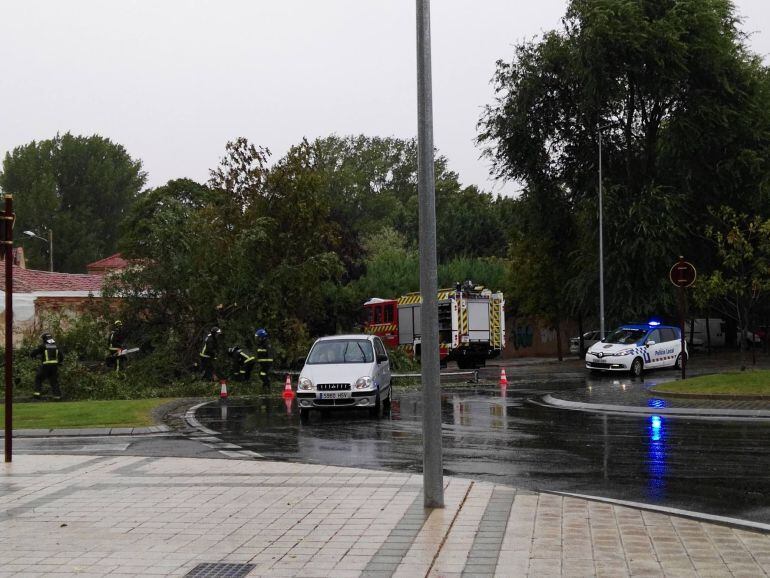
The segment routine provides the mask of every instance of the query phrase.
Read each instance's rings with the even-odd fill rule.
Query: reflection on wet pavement
[[[557,410],[527,404],[527,399],[550,393],[559,395],[602,395],[602,389],[623,388],[614,379],[590,379],[591,393],[586,393],[586,380],[573,379],[532,388],[483,385],[446,389],[441,396],[445,474],[491,481],[529,489],[565,491],[651,503],[770,523],[766,499],[770,489],[766,476],[770,468],[770,424],[703,421],[658,416],[609,416]],[[292,400],[272,398],[231,399],[226,406],[214,403],[201,409],[197,417],[205,425],[222,433],[222,438],[273,459],[412,472],[420,472],[422,460],[421,393],[395,391],[391,414],[379,420],[369,418],[366,412],[313,413],[308,424],[301,424]],[[637,393],[650,384],[636,382]],[[645,397],[645,403],[660,403],[664,401]]]

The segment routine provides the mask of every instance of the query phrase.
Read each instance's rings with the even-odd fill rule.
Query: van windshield
[[[313,347],[306,361],[307,364],[335,364],[358,363],[372,363],[374,359],[373,349],[370,341],[361,339],[352,339],[350,340],[326,340],[317,342]]]
[[[647,330],[628,328],[619,328],[613,332],[604,339],[604,343],[617,344],[632,344],[641,340],[646,335]]]

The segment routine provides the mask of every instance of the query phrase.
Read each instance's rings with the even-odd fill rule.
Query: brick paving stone
[[[181,575],[199,562],[253,563],[255,576],[425,576],[535,576],[766,576],[770,565],[770,535],[569,497],[523,492],[491,484],[446,478],[446,509],[427,512],[422,509],[419,476],[273,462],[124,457],[18,456],[17,461],[0,469],[14,476],[0,498],[0,575]],[[502,495],[511,496],[508,509],[497,507]],[[57,520],[67,520],[67,528],[60,528]]]

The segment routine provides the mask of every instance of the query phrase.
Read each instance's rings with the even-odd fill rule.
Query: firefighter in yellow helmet
[[[113,368],[117,371],[123,369],[125,358],[121,354],[124,348],[125,338],[125,332],[122,321],[117,320],[113,323],[113,327],[108,338],[108,354],[105,362],[108,368]]]

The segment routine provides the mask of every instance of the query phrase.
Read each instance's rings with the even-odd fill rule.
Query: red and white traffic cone
[[[501,372],[499,384],[502,387],[506,387],[508,386],[508,382],[505,370],[504,368],[501,368]]]
[[[220,380],[220,399],[225,400],[223,399],[227,399],[228,395],[227,386],[227,381],[223,379],[224,380]]]
[[[295,394],[292,388],[291,376],[287,373],[286,377],[284,390],[283,395],[284,398],[293,398]]]

